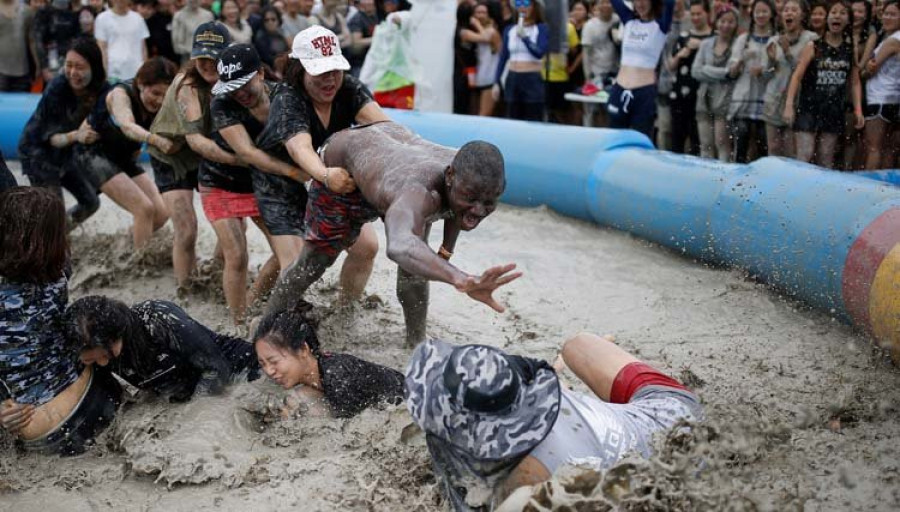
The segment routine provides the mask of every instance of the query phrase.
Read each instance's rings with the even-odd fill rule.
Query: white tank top
[[[534,57],[523,42],[520,39],[517,34],[517,29],[514,25],[507,33],[508,40],[509,58],[509,62],[540,62],[541,59]],[[525,37],[536,45],[538,36],[538,25],[524,26]]]
[[[884,62],[879,69],[876,74],[869,79],[866,84],[866,100],[869,105],[887,104],[900,104],[900,55],[895,54]],[[884,39],[875,50],[874,55],[877,55],[882,48],[887,39]],[[900,30],[892,34],[889,39],[895,39],[900,40]]]
[[[493,85],[496,71],[499,61],[499,54],[492,52],[490,43],[478,43],[477,50],[477,60],[478,60],[475,83],[476,87],[483,87]]]
[[[621,51],[621,65],[647,69],[655,69],[658,63],[665,44],[667,36],[660,28],[656,20],[645,22],[633,18],[625,24],[623,35]]]

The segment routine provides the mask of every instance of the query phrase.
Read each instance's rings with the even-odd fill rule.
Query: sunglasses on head
[[[526,8],[531,6],[532,2],[531,0],[515,0],[515,6],[517,9],[522,8]]]

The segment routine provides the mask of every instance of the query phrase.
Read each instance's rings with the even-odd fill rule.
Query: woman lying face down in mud
[[[139,303],[130,308],[121,302],[101,296],[89,296],[76,301],[67,308],[66,335],[81,347],[80,359],[83,364],[108,367],[127,382],[141,390],[149,390],[167,397],[174,402],[185,401],[198,394],[218,394],[229,383],[246,371],[248,380],[255,380],[259,375],[259,369],[250,344],[244,340],[216,333],[193,319],[180,307],[168,301],[153,300]]]
[[[488,510],[522,486],[527,489],[513,494],[501,510],[522,510],[532,493],[528,487],[546,480],[563,464],[587,465],[598,470],[608,469],[629,452],[635,451],[648,458],[652,451],[652,436],[685,420],[698,420],[703,412],[697,398],[681,384],[629,354],[608,340],[585,332],[565,342],[559,370],[565,363],[593,394],[573,392],[562,386],[554,368],[544,361],[509,355],[498,349],[482,345],[453,346],[435,339],[417,346],[406,372],[406,404],[415,422],[424,430],[433,466],[455,511]]]
[[[87,443],[113,419],[122,390],[110,373],[79,365],[78,347],[69,342],[63,334],[64,310],[68,299],[66,263],[68,256],[66,233],[66,215],[62,199],[49,188],[15,187],[0,194],[0,329],[0,425],[17,436],[19,446],[30,451],[70,455],[83,452]]]
[[[289,310],[269,314],[262,319],[254,337],[254,346],[260,366],[267,376],[291,393],[286,400],[282,415],[305,414],[323,416],[330,415],[343,418],[355,416],[370,406],[386,401],[397,404],[403,400],[403,375],[398,371],[360,359],[348,354],[335,354],[321,351],[314,327],[307,321],[301,312]]]

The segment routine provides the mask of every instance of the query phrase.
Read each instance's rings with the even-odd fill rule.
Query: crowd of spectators
[[[458,0],[454,44],[453,109],[455,113],[574,124],[636,129],[652,137],[659,148],[732,162],[747,162],[766,155],[791,157],[839,170],[896,168],[900,118],[900,9],[896,0],[647,0],[569,0],[569,19],[563,35],[549,25],[544,0]],[[400,0],[79,0],[0,0],[0,91],[40,91],[60,71],[67,48],[76,38],[87,34],[97,39],[110,80],[129,80],[145,60],[159,55],[182,65],[189,58],[193,32],[202,23],[217,20],[226,27],[233,41],[253,44],[276,79],[278,57],[288,52],[295,34],[315,23],[336,33],[357,77],[378,25],[391,13],[411,6]],[[551,37],[563,42],[561,52],[551,52]],[[600,109],[584,99],[609,99]]]

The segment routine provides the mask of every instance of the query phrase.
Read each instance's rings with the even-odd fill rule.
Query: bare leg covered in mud
[[[372,224],[365,224],[362,229],[359,238],[347,251],[347,256],[342,266],[340,277],[340,295],[339,304],[345,306],[362,297],[366,285],[371,275],[374,264],[374,260],[379,248],[378,240]]]
[[[166,221],[168,217],[165,206],[158,192],[148,194],[147,185],[156,190],[154,184],[144,175],[132,179],[124,173],[118,173],[100,187],[101,191],[108,196],[117,204],[132,214],[134,223],[132,229],[134,249],[142,249],[147,246],[153,232],[161,227]]]
[[[429,299],[429,284],[427,279],[409,273],[398,266],[397,279],[397,295],[403,310],[406,327],[406,347],[410,348],[425,340],[426,332],[428,303]]]
[[[297,308],[303,301],[303,297],[307,289],[322,276],[327,269],[333,264],[337,256],[331,256],[315,250],[310,244],[305,244],[297,260],[287,268],[283,270],[268,302],[266,314],[274,313],[279,311]]]
[[[189,190],[172,190],[161,194],[171,216],[174,232],[172,255],[173,270],[178,287],[183,288],[188,286],[190,277],[196,270],[196,246],[198,225],[196,214],[193,207],[193,192]]]

